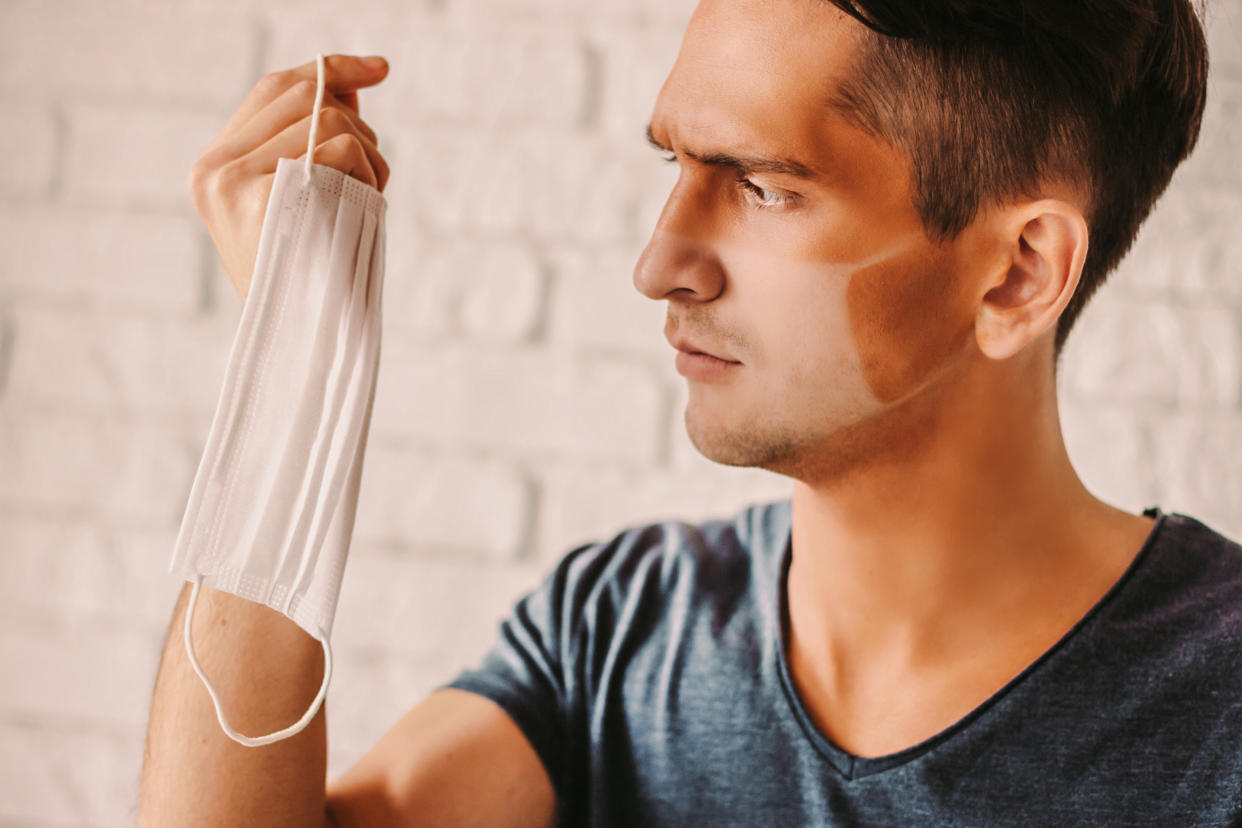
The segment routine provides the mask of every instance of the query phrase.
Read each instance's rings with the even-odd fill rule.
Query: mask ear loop
[[[317,85],[308,140],[308,148],[306,153],[304,182],[308,187],[311,182],[311,173],[313,154],[315,147],[321,107],[323,101],[325,89],[325,79],[324,56],[320,52],[317,56]]]
[[[248,747],[259,747],[279,741],[299,733],[311,722],[325,699],[332,671],[331,647],[326,636],[321,634],[314,636],[322,645],[325,657],[324,676],[322,684],[316,697],[299,721],[281,730],[260,737],[250,737],[239,733],[230,726],[225,715],[218,695],[205,674],[196,657],[191,636],[192,620],[203,575],[199,572],[194,583],[187,608],[184,634],[187,653],[192,667],[206,688],[212,700],[219,724],[225,733],[236,742]]]

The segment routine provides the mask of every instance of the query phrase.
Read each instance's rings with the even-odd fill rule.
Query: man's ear
[[[992,359],[1001,360],[1011,357],[1055,324],[1077,287],[1088,251],[1088,228],[1080,210],[1065,201],[1047,199],[1014,205],[1001,211],[997,218],[1003,254],[981,300],[976,319],[976,337],[980,350]]]

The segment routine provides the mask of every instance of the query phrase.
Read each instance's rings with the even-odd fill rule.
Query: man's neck
[[[1049,371],[1045,387],[1027,381],[1006,390],[993,376],[962,384],[954,400],[938,400],[937,427],[904,431],[921,434],[919,440],[833,479],[796,483],[793,501],[793,556],[788,585],[791,626],[791,658],[802,689],[818,695],[823,706],[874,693],[890,677],[924,676],[931,684],[964,671],[975,677],[975,691],[960,690],[962,714],[988,695],[1071,628],[1125,571],[1140,547],[1152,522],[1101,503],[1086,490],[1069,463],[1056,414],[1055,383]],[[954,716],[950,703],[942,715]]]

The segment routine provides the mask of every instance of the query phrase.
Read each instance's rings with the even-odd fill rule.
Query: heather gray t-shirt
[[[557,791],[560,826],[721,826],[1206,826],[1242,824],[1242,547],[1193,518],[1152,507],[1144,512],[1158,521],[1126,574],[1060,642],[965,718],[916,746],[879,758],[859,758],[837,747],[815,728],[792,685],[784,645],[788,623],[784,585],[790,559],[790,503],[750,507],[731,520],[692,525],[672,522],[633,528],[606,542],[574,548],[500,626],[499,641],[478,667],[445,684],[484,695],[508,712],[537,751]]]

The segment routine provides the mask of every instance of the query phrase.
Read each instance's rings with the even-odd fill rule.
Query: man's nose
[[[724,269],[712,245],[705,239],[710,238],[710,206],[696,203],[686,198],[684,179],[674,188],[646,247],[640,256],[634,269],[633,282],[639,292],[654,300],[681,298],[685,301],[706,302],[714,300],[723,292],[725,284]]]

